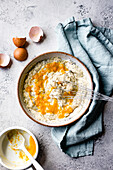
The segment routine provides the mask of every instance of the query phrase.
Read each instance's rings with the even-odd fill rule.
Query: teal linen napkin
[[[58,39],[59,51],[61,51],[69,53],[76,57],[83,62],[90,72],[93,80],[94,87],[94,91],[97,92],[99,91],[107,95],[111,95],[113,84],[113,31],[109,29],[104,28],[100,28],[94,27],[90,19],[84,19],[79,21],[75,21],[74,16],[67,21],[63,24],[59,24],[57,27],[57,35]],[[62,127],[54,128],[53,127],[51,132],[53,139],[61,150],[72,157],[78,157],[87,155],[91,155],[93,154],[94,136],[102,132],[102,113],[105,102],[99,101],[95,101],[93,100],[87,112],[77,121],[70,125]]]

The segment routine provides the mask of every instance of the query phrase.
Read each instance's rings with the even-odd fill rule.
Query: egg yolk
[[[29,141],[29,146],[26,146],[26,148],[31,155],[34,156],[36,152],[36,145],[34,140],[32,136],[30,136]],[[19,154],[19,158],[24,159],[26,161],[30,160],[29,159],[23,151],[20,151]]]
[[[66,113],[71,113],[73,110],[70,105],[72,104],[73,99],[67,99],[67,101],[69,104],[64,106],[61,108],[58,103],[57,99],[54,99],[53,104],[52,104],[47,100],[50,99],[50,96],[49,96],[51,92],[55,87],[53,87],[45,93],[44,85],[45,81],[48,82],[48,78],[46,74],[51,72],[55,72],[59,71],[63,74],[65,74],[65,71],[69,70],[65,67],[65,65],[59,62],[52,62],[47,64],[37,73],[32,77],[32,80],[35,80],[35,86],[34,90],[37,97],[35,99],[35,103],[38,109],[38,111],[42,113],[43,115],[47,113],[54,114],[56,114],[59,119],[64,118]],[[32,92],[31,87],[32,86],[28,86],[26,89],[26,90],[29,94],[30,100],[31,98],[31,97],[30,93]],[[73,94],[69,94],[68,92],[68,96]],[[67,95],[67,94],[66,92],[64,95]],[[60,84],[60,82],[57,83]]]

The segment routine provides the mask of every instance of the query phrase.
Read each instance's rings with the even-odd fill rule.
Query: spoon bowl
[[[14,129],[14,130],[9,131],[7,135],[8,139],[11,144],[14,150],[15,149],[21,149],[21,148],[24,144],[25,143],[25,139],[20,132]]]

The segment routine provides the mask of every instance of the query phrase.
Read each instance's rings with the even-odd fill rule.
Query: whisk
[[[77,99],[81,99],[79,98],[85,99],[89,99],[100,100],[113,102],[113,97],[110,97],[105,95],[98,92],[95,92],[95,91],[91,89],[86,87],[80,86],[78,91],[76,90],[72,90],[71,93],[73,95],[70,95],[68,90],[67,92],[65,89],[63,90],[69,94],[69,95],[62,96],[65,98],[70,99],[74,99],[72,98]]]

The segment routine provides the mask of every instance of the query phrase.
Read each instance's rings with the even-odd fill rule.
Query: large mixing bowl
[[[88,70],[82,62],[80,61],[75,57],[69,54],[62,52],[48,52],[43,54],[42,54],[33,59],[30,63],[28,63],[26,67],[23,70],[21,74],[18,82],[18,86],[17,90],[18,92],[18,96],[19,102],[22,108],[26,115],[34,121],[38,123],[46,126],[50,126],[55,127],[64,126],[69,124],[75,121],[81,117],[87,110],[89,106],[91,101],[90,98],[89,98],[83,107],[80,111],[79,113],[69,114],[71,115],[66,118],[67,119],[63,119],[63,120],[56,123],[51,122],[47,122],[41,121],[35,118],[31,113],[26,106],[25,102],[24,101],[23,92],[24,84],[26,77],[31,69],[39,62],[41,61],[55,57],[59,57],[63,60],[67,60],[68,59],[75,63],[76,63],[76,65],[80,67],[82,70],[84,74],[87,78],[88,86],[91,90],[93,89],[93,85],[92,81],[91,76]]]

